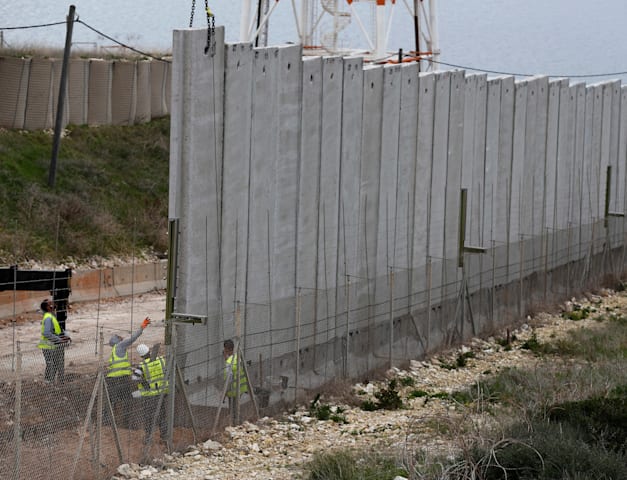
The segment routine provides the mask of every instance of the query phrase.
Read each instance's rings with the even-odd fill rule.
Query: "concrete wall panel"
[[[366,269],[360,262],[362,252],[359,247],[364,244],[364,229],[360,222],[362,211],[360,207],[362,124],[364,79],[363,58],[343,58],[343,83],[341,137],[340,181],[338,209],[337,271],[336,276],[336,313],[343,312],[345,317],[348,308],[355,311],[367,301],[368,291],[367,285],[359,285],[358,281],[366,277],[361,272]],[[347,299],[345,286],[350,275],[353,283],[357,283],[359,294],[353,292]],[[339,324],[336,317],[335,336],[340,338],[346,335],[346,327],[345,318],[342,319],[343,325]]]
[[[559,231],[566,229],[568,227],[570,216],[570,201],[573,169],[572,158],[573,134],[573,114],[574,98],[567,82],[563,82],[560,89],[558,129],[557,161],[556,180],[556,217],[555,228]]]
[[[495,209],[496,213],[494,234],[495,246],[499,248],[498,253],[495,258],[495,280],[499,286],[507,280],[509,264],[508,252],[508,241],[510,218],[511,190],[512,164],[514,130],[514,118],[515,84],[513,77],[507,77],[502,80],[499,126],[499,152],[497,170],[497,177]]]
[[[586,94],[585,85],[581,83],[574,86],[576,99],[575,114],[575,120],[574,143],[573,149],[574,157],[574,167],[575,177],[574,179],[573,214],[571,219],[572,225],[578,229],[575,240],[576,246],[573,252],[577,259],[582,258],[586,251],[582,242],[581,236],[582,232],[581,227],[583,219],[584,204],[585,194],[587,187],[585,183],[585,173],[584,154]]]
[[[319,248],[320,192],[321,125],[323,74],[322,57],[303,59],[302,86],[302,109],[301,114],[300,157],[298,177],[299,187],[297,219],[296,285],[300,292],[303,303],[301,318],[301,346],[315,345],[319,340],[319,332],[320,328],[318,310],[320,296],[324,295],[317,284],[319,267],[318,262],[320,252]]]
[[[396,222],[393,261],[393,265],[395,273],[395,287],[396,309],[408,309],[412,290],[411,266],[413,262],[414,204],[416,169],[417,135],[419,73],[417,64],[408,64],[402,66],[401,73],[400,114],[398,144],[398,164],[396,206]]]
[[[137,85],[137,66],[136,62],[114,61],[112,65],[111,104],[111,120],[114,125],[133,125],[136,113]]]
[[[618,164],[621,165],[624,173],[621,177],[623,181],[622,187],[623,191],[627,190],[627,173],[625,170],[625,166],[627,166],[627,86],[622,86],[620,93],[620,114],[618,146]],[[617,206],[620,212],[627,213],[627,195],[623,194],[623,203]],[[623,216],[623,232],[627,231],[627,218]]]
[[[320,330],[327,341],[331,333],[332,317],[336,311],[336,299],[335,288],[337,284],[338,260],[338,251],[340,207],[339,197],[341,162],[342,135],[343,83],[344,61],[339,57],[330,57],[322,59],[322,94],[320,162],[320,198],[318,239],[317,276],[317,284],[323,293],[318,299],[318,310],[320,318],[324,319]]]
[[[225,84],[232,86],[225,90],[224,107],[224,149],[222,187],[221,240],[222,311],[227,312],[234,312],[238,302],[243,305],[246,297],[246,284],[249,211],[249,176],[251,149],[250,145],[252,113],[252,82],[253,52],[252,44],[244,43],[225,46]]]
[[[170,89],[170,81],[174,75],[173,66],[171,74],[169,64],[165,62],[152,61],[150,68],[150,78],[151,86],[150,91],[151,113],[154,119],[170,113],[169,105]]]
[[[221,175],[219,161],[222,157],[221,143],[223,119],[222,115],[224,63],[223,29],[216,29],[216,56],[204,55],[205,32],[200,28],[189,31],[175,31],[174,54],[176,61],[176,77],[182,82],[177,92],[177,103],[182,109],[172,114],[170,196],[170,217],[179,219],[180,248],[178,253],[179,276],[177,280],[176,312],[185,314],[212,315],[220,312],[220,276],[219,247],[220,231],[219,210],[221,193],[218,180]],[[214,68],[219,72],[216,76],[213,72]],[[205,252],[200,257],[197,252]],[[189,343],[193,338],[186,338]]]
[[[88,123],[89,78],[90,64],[89,60],[85,59],[75,59],[70,59],[68,67],[68,86],[69,122],[78,125],[83,125]]]
[[[428,300],[426,292],[428,280],[418,267],[422,265],[427,265],[429,255],[431,185],[434,124],[435,98],[435,74],[421,74],[419,75],[418,96],[418,109],[417,142],[414,200],[412,259],[413,272],[412,277],[412,303],[426,304]]]
[[[24,128],[24,124],[27,100],[28,88],[28,84],[30,73],[31,59],[22,59],[10,57],[0,57],[0,80],[1,84],[0,93],[0,125],[4,127],[20,129]]]
[[[402,77],[400,65],[389,65],[384,68],[383,79],[381,130],[380,171],[379,176],[378,231],[376,257],[376,270],[375,303],[384,302],[390,298],[390,269],[394,269],[396,262],[396,242],[398,229],[405,229],[405,220],[398,217],[398,170],[399,164],[398,149],[400,121]],[[389,322],[389,309],[379,309],[377,321]]]
[[[54,82],[53,78],[54,72],[54,64],[46,59],[40,58],[33,58],[31,62],[25,113],[24,122],[24,128],[28,130],[38,130],[50,128],[54,127],[53,93],[54,89]]]
[[[89,85],[88,90],[88,123],[91,125],[103,125],[110,124],[112,116],[111,111],[112,66],[112,63],[100,60],[92,59],[90,62]]]
[[[136,78],[137,88],[135,112],[135,117],[133,121],[136,123],[143,123],[151,121],[151,92],[150,69],[151,62],[141,61],[136,63],[137,70],[137,74]]]
[[[278,327],[283,329],[273,333],[274,341],[294,339],[295,332],[285,327],[293,325],[295,320],[295,307],[294,298],[297,287],[296,283],[297,219],[301,128],[302,74],[302,50],[298,45],[278,48],[278,68],[276,73],[277,87],[277,130],[275,136],[277,144],[277,154],[275,168],[274,203],[270,212],[275,218],[270,220],[273,227],[272,256],[272,299],[282,299],[281,304],[272,307]],[[279,347],[274,353],[282,354],[292,350],[295,346],[284,344],[285,352]]]
[[[275,169],[278,156],[278,127],[279,123],[278,102],[278,76],[279,65],[278,48],[254,49],[252,96],[252,106],[251,144],[250,163],[249,210],[247,258],[247,278],[245,304],[247,305],[247,316],[250,320],[244,331],[248,334],[255,335],[263,331],[269,336],[275,326],[275,318],[272,310],[275,300],[272,278],[274,274],[275,260],[272,249],[275,231],[274,224],[275,219],[273,210],[275,201],[276,175]]]

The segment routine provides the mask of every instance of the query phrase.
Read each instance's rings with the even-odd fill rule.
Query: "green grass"
[[[0,224],[0,264],[12,264],[32,259],[62,262],[69,260],[81,261],[94,257],[137,254],[147,252],[161,254],[167,251],[169,131],[169,116],[143,125],[129,126],[68,126],[59,148],[54,189],[48,186],[52,147],[52,134],[48,132],[30,132],[0,129],[0,210],[3,220]]]
[[[492,377],[452,394],[431,394],[418,390],[410,391],[407,397],[441,398],[455,401],[463,416],[443,419],[437,425],[437,431],[457,444],[459,454],[440,458],[419,450],[414,451],[409,463],[397,452],[375,462],[388,468],[370,477],[354,469],[358,466],[369,465],[374,461],[369,453],[342,450],[320,454],[308,465],[309,479],[338,480],[364,478],[388,478],[398,465],[411,465],[403,476],[410,479],[441,480],[481,479],[486,480],[581,480],[586,479],[627,480],[627,354],[627,322],[622,315],[613,315],[605,319],[600,327],[593,329],[576,329],[563,339],[540,343],[535,336],[528,346],[542,360],[531,369],[517,368],[504,369]],[[479,423],[484,426],[479,430],[472,419],[477,414],[489,415],[491,421]]]

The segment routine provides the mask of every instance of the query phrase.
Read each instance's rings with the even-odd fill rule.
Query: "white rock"
[[[117,471],[119,474],[126,478],[131,478],[136,475],[132,467],[128,464],[123,464],[118,466]]]
[[[212,440],[208,440],[202,444],[202,448],[205,450],[212,451],[220,450],[223,446],[218,442]]]
[[[261,450],[258,444],[256,443],[254,443],[249,446],[249,450],[257,453],[261,451]]]

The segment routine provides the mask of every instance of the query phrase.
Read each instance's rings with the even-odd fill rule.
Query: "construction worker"
[[[131,345],[143,332],[151,322],[150,318],[146,317],[138,330],[126,339],[116,334],[112,335],[108,343],[112,348],[109,358],[106,379],[108,391],[113,408],[121,404],[121,417],[122,421],[121,426],[128,428],[130,423],[130,409],[132,397],[132,392],[134,388],[131,378],[132,372],[132,366],[129,358],[128,349]]]
[[[145,431],[144,444],[151,442],[154,416],[159,407],[158,421],[161,441],[165,441],[167,437],[167,427],[165,415],[166,396],[169,392],[169,387],[166,375],[166,365],[163,356],[158,355],[158,345],[151,350],[146,344],[139,344],[136,349],[142,360],[138,367],[133,371],[133,379],[138,381],[138,389],[131,395],[136,398],[141,398],[142,402]]]
[[[229,408],[231,415],[231,420],[234,425],[239,423],[239,402],[242,395],[248,392],[248,383],[243,366],[239,365],[237,353],[234,350],[234,342],[229,339],[224,341],[223,356],[225,360],[224,379],[227,383],[226,390],[226,395],[229,401]]]
[[[56,316],[56,308],[53,300],[45,299],[40,306],[42,311],[44,312],[41,324],[41,331],[40,340],[38,346],[42,351],[46,365],[44,376],[46,383],[53,383],[56,376],[61,384],[64,379],[64,349],[70,343],[71,339],[61,327]]]

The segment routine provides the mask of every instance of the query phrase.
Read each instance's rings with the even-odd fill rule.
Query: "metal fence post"
[[[14,430],[15,452],[15,458],[13,479],[20,479],[21,451],[21,443],[22,439],[21,432],[21,404],[22,382],[22,357],[20,341],[17,341],[16,346],[16,365],[15,378],[16,382],[15,389],[15,403],[14,407],[15,415]]]
[[[299,380],[300,356],[301,315],[302,303],[301,291],[301,287],[298,287],[297,291],[296,306],[296,355],[295,378],[295,385],[294,400],[297,401],[298,397]]]

